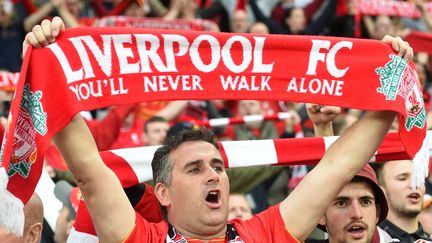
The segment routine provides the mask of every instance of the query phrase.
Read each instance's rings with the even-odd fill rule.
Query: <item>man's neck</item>
[[[418,230],[419,222],[417,216],[413,217],[405,217],[401,215],[397,215],[390,212],[389,213],[386,219],[401,229],[408,233],[413,233],[417,231]]]
[[[177,224],[171,223],[172,227],[180,234],[184,237],[187,238],[194,238],[202,240],[206,242],[213,239],[226,236],[227,227],[226,223],[225,225],[217,226],[201,226],[198,230],[194,230],[186,227],[183,227]]]

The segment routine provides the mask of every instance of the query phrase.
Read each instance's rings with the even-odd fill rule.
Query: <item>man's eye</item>
[[[199,168],[194,168],[188,171],[188,173],[190,173],[195,174],[200,172]]]
[[[223,167],[219,166],[213,166],[214,171],[219,172],[223,172]]]
[[[366,200],[362,200],[362,202],[361,202],[363,206],[368,206],[373,204],[373,200],[371,199],[364,199]]]
[[[335,205],[339,207],[343,207],[347,204],[346,203],[345,201],[337,201],[336,200]]]

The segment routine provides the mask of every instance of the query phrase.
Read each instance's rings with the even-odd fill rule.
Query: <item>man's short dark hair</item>
[[[193,141],[203,141],[212,144],[215,148],[219,150],[219,146],[212,132],[208,130],[203,128],[195,129],[184,130],[180,132],[174,136],[169,137],[166,141],[164,145],[157,149],[155,153],[152,161],[153,179],[155,184],[160,182],[170,186],[171,180],[171,175],[173,167],[172,161],[170,161],[169,155],[175,150],[182,144],[186,142]]]
[[[169,123],[168,122],[164,117],[156,116],[152,116],[154,117],[151,117],[145,122],[144,127],[144,132],[147,132],[148,130],[148,125],[152,123],[159,122]]]
[[[385,186],[384,174],[384,170],[383,172],[385,162],[383,163],[374,163],[372,167],[374,170],[376,174],[378,181],[379,185],[381,186]]]

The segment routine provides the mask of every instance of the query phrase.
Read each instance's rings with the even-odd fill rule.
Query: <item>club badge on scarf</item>
[[[419,82],[415,82],[415,71],[408,66],[406,62],[396,55],[391,54],[390,56],[391,60],[383,67],[377,68],[376,72],[380,75],[381,87],[378,88],[377,92],[384,94],[387,100],[395,100],[398,95],[405,100],[405,106],[407,115],[405,124],[405,128],[408,132],[415,126],[421,129],[424,127],[426,118],[426,113],[423,101],[423,96]]]
[[[46,48],[29,49],[24,60],[2,149],[1,164],[10,174],[7,190],[25,203],[31,196],[39,178],[43,162],[43,155],[55,133],[65,126],[76,113],[112,105],[161,100],[257,99],[264,100],[282,100],[296,102],[309,102],[368,110],[393,110],[400,114],[400,138],[409,156],[415,160],[415,154],[427,157],[426,153],[418,153],[425,137],[425,113],[421,93],[412,69],[401,58],[396,56],[388,44],[378,41],[316,36],[250,35],[243,34],[120,28],[77,28],[62,32],[57,41]]]
[[[37,153],[37,149],[35,141],[37,132],[41,135],[45,135],[48,129],[46,124],[47,116],[42,107],[40,100],[42,97],[42,91],[31,92],[27,83],[24,88],[21,104],[18,115],[18,119],[16,124],[15,131],[14,141],[12,145],[13,154],[9,165],[8,176],[11,177],[17,173],[24,178],[28,178],[32,164],[36,163]]]

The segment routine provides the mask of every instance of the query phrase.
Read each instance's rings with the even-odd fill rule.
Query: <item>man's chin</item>
[[[366,236],[361,238],[356,238],[348,237],[349,240],[348,240],[343,243],[371,243],[371,240],[368,240]]]
[[[412,206],[405,209],[404,212],[402,212],[403,215],[408,218],[413,218],[418,216],[421,212],[421,206],[419,205],[412,205]]]
[[[225,224],[226,226],[227,220],[227,216],[221,212],[211,212],[209,213],[208,213],[204,219],[204,220],[207,225],[211,225],[216,226],[216,225]]]

